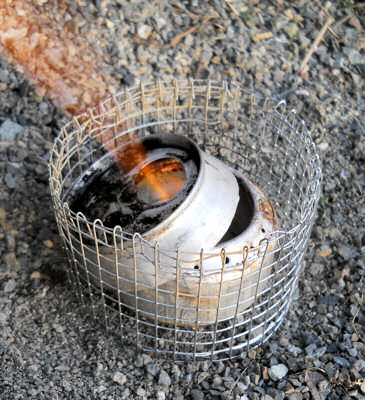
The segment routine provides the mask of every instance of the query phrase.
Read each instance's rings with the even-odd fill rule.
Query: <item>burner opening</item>
[[[231,223],[227,231],[221,239],[217,245],[231,240],[242,234],[248,227],[253,219],[254,213],[255,208],[253,199],[251,193],[242,180],[238,179],[237,180],[239,187],[239,201],[237,205],[236,211]]]
[[[178,194],[182,189],[186,181],[186,172],[183,163],[176,158],[163,158],[152,162],[142,168],[139,173],[134,176],[137,188],[137,199],[144,204],[151,205],[161,204],[170,200]]]

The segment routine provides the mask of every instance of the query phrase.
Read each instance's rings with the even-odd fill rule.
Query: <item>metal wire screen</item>
[[[51,193],[57,222],[68,260],[68,278],[83,305],[109,331],[116,332],[125,344],[178,361],[196,359],[227,360],[263,343],[278,329],[291,303],[300,274],[318,200],[321,176],[320,163],[309,131],[293,110],[287,111],[283,102],[262,98],[236,84],[199,80],[148,83],[123,91],[73,120],[62,129],[53,147],[49,168]],[[234,254],[242,254],[242,262],[231,271],[225,265],[225,259],[231,255],[223,249],[219,254],[208,254],[203,249],[195,255],[199,269],[192,276],[180,264],[185,255],[177,249],[161,249],[158,243],[148,243],[140,233],[128,234],[119,226],[105,227],[100,220],[90,221],[79,211],[70,209],[68,202],[70,193],[87,169],[110,150],[111,146],[119,146],[127,135],[135,137],[172,132],[188,136],[197,142],[202,149],[244,174],[264,191],[275,207],[278,218],[278,230],[269,234],[254,248],[237,248]],[[140,260],[147,254],[152,254],[153,272],[147,281],[139,266]],[[204,275],[204,263],[214,258],[220,266],[212,279]],[[248,260],[256,259],[257,269],[248,269]]]

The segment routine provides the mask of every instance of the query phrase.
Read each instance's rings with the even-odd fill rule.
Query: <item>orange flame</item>
[[[120,152],[113,150],[116,157],[121,168],[127,173],[133,170],[136,166],[141,165],[148,155],[145,148],[140,141],[136,141],[129,143],[125,144]],[[147,164],[145,167],[140,169],[139,172],[146,180],[154,191],[159,199],[160,202],[165,202],[171,197],[159,181],[158,176],[155,171],[152,164]]]
[[[80,114],[88,108],[96,105],[108,94],[115,92],[115,83],[110,76],[106,77],[100,73],[107,67],[103,60],[103,55],[98,54],[82,36],[77,34],[77,28],[81,19],[77,14],[67,21],[65,13],[68,5],[63,1],[48,0],[0,0],[0,48],[6,57],[22,71],[32,83],[44,88],[49,98],[59,107],[70,115]],[[146,158],[146,151],[141,143],[135,142],[127,146],[122,155],[118,154],[117,161],[124,171],[130,171]],[[169,199],[169,195],[159,183],[153,170],[147,167],[141,172],[149,184],[155,191],[161,202]],[[115,152],[113,146],[107,145],[110,151]]]

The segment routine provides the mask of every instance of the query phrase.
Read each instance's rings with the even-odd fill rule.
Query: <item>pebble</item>
[[[118,371],[117,371],[113,374],[112,379],[113,381],[117,383],[121,386],[123,386],[125,384],[127,380],[126,376],[122,373]]]
[[[137,25],[136,31],[137,29],[137,35],[143,39],[147,39],[150,35],[152,31],[152,27],[146,24],[140,23]]]
[[[358,64],[364,64],[364,59],[360,52],[356,49],[351,47],[345,47],[347,46],[343,47],[343,52],[348,58],[351,64],[355,65]]]
[[[23,132],[24,128],[20,125],[14,122],[9,119],[7,119],[1,124],[0,129],[0,140],[9,141],[13,141],[16,139],[17,135]]]
[[[345,261],[347,261],[358,256],[359,254],[358,252],[347,246],[343,245],[341,245],[338,250],[338,252]]]
[[[280,337],[279,342],[280,345],[284,347],[285,347],[289,346],[290,342],[289,342],[288,338],[284,337]]]
[[[49,108],[47,103],[45,102],[41,102],[39,105],[39,109],[42,114],[45,115],[49,112]]]
[[[222,392],[220,396],[222,400],[229,400],[230,396],[231,398],[231,392],[229,390],[225,390],[227,391]]]
[[[329,148],[329,144],[327,142],[323,142],[321,143],[316,147],[319,149],[319,150],[324,152],[325,151]]]
[[[166,399],[166,395],[165,392],[161,391],[157,391],[156,396],[156,400],[164,400]]]
[[[64,330],[62,326],[63,325],[61,325],[58,323],[54,323],[53,322],[52,327],[57,333],[62,333]]]
[[[6,184],[9,189],[14,189],[16,186],[16,179],[14,177],[12,173],[8,172],[5,175],[4,179]]]
[[[162,369],[160,372],[159,378],[158,381],[158,385],[163,386],[170,386],[171,382],[171,378],[170,377],[165,370]]]
[[[298,25],[295,23],[290,23],[284,27],[284,31],[287,33],[290,38],[292,38],[298,34],[299,30]]]
[[[203,372],[198,375],[197,382],[199,384],[209,377],[209,373],[205,371]]]
[[[156,364],[147,364],[146,367],[147,372],[153,376],[157,376],[158,375],[160,371],[160,367]]]
[[[128,86],[135,86],[137,81],[136,80],[135,76],[134,76],[131,74],[127,74],[123,79],[125,84]]]
[[[145,388],[144,390],[142,387],[139,387],[136,392],[137,395],[141,397],[144,397],[146,394]]]
[[[17,285],[17,283],[15,279],[10,279],[5,283],[4,288],[4,293],[8,293],[13,292]]]
[[[248,353],[248,357],[252,360],[256,358],[256,354],[257,354],[255,350],[253,349],[254,350],[250,350]]]
[[[106,390],[108,389],[103,385],[99,385],[98,387],[97,385],[96,392],[97,393],[101,393],[105,391]]]
[[[218,376],[217,376],[213,378],[213,382],[212,382],[215,387],[220,386],[222,383],[222,378]]]
[[[6,234],[6,242],[8,250],[12,252],[13,251],[14,251],[16,246],[16,242],[15,237],[11,234]]]
[[[0,82],[2,82],[6,84],[10,83],[9,75],[8,71],[7,71],[2,68],[0,68]]]
[[[269,368],[269,376],[275,381],[277,381],[285,377],[288,372],[288,368],[283,364],[277,364],[279,365],[275,365]]]
[[[335,356],[333,360],[334,360],[334,362],[341,366],[346,368],[350,368],[350,364],[348,360],[346,358],[339,356]]]
[[[242,382],[238,382],[236,386],[239,394],[245,394],[248,388],[248,386],[243,384]]]
[[[201,390],[197,389],[193,389],[191,392],[191,396],[193,400],[204,400],[205,397],[203,392]]]
[[[46,247],[50,249],[53,248],[53,242],[50,240],[48,239],[43,242]]]
[[[158,28],[158,29],[162,29],[167,23],[167,20],[164,18],[160,16],[155,16],[154,19]]]
[[[298,392],[294,392],[287,394],[286,398],[288,399],[286,400],[302,400],[303,398],[303,397],[302,393]]]

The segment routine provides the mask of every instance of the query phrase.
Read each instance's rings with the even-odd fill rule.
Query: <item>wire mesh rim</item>
[[[216,347],[230,341],[229,336],[223,340],[217,339],[217,333],[222,332],[218,328],[218,309],[214,331],[207,331],[214,334],[213,342],[204,342],[203,345],[212,344],[213,350],[209,351],[199,351],[198,348],[201,343],[196,339],[199,334],[195,330],[194,351],[184,351],[178,348],[180,343],[175,336],[181,332],[181,328],[177,329],[175,319],[175,328],[170,326],[169,331],[174,332],[175,339],[172,343],[175,348],[167,350],[158,348],[157,341],[162,340],[169,342],[169,340],[160,338],[156,331],[162,327],[157,322],[157,312],[158,306],[156,297],[156,321],[148,324],[140,319],[138,305],[138,289],[135,295],[136,301],[134,321],[137,326],[137,336],[136,343],[137,347],[149,351],[171,355],[172,354],[175,361],[186,356],[201,359],[216,357],[216,361],[236,358],[238,354],[234,355],[231,351],[249,349],[267,341],[279,327],[291,304],[293,289],[297,282],[297,273],[301,268],[304,253],[307,243],[319,194],[319,188],[321,180],[321,171],[319,158],[310,134],[302,120],[298,119],[294,110],[290,110],[286,115],[285,102],[260,97],[266,106],[270,101],[275,104],[274,110],[281,118],[282,123],[287,125],[297,133],[308,148],[312,155],[311,160],[313,174],[309,183],[307,195],[310,199],[306,205],[301,210],[300,216],[290,229],[279,229],[275,232],[276,238],[283,239],[293,237],[293,242],[288,242],[288,246],[298,251],[297,255],[290,254],[288,263],[284,265],[283,270],[287,265],[294,264],[284,278],[284,288],[275,294],[276,298],[281,292],[284,297],[274,302],[273,308],[282,301],[281,308],[258,326],[255,325],[255,329],[262,327],[263,331],[261,335],[251,336],[252,318],[259,318],[255,314],[251,319],[250,329],[235,335],[235,329],[239,329],[243,323],[234,322],[233,327],[232,340],[243,336],[248,332],[248,339],[244,342],[219,348]],[[112,97],[104,101],[97,107],[75,118],[62,128],[52,148],[49,167],[51,192],[56,212],[59,209],[64,216],[64,220],[60,222],[56,215],[58,223],[67,223],[68,215],[79,223],[81,221],[89,225],[95,234],[97,228],[105,235],[112,235],[114,240],[122,240],[127,235],[129,240],[144,240],[140,233],[126,234],[119,225],[112,228],[105,227],[98,218],[90,222],[81,212],[76,213],[70,209],[68,203],[63,201],[57,193],[57,177],[55,173],[54,163],[61,162],[58,156],[58,145],[64,146],[69,139],[68,129],[73,126],[81,131],[82,119],[91,117],[110,103],[118,104],[118,97],[129,91],[138,90],[145,93],[145,86],[156,85],[160,88],[164,81],[158,81],[154,83],[142,83],[136,87],[123,90]],[[156,346],[152,347],[140,342],[139,334],[145,340],[150,334],[138,332],[138,324],[146,324],[156,328],[155,336],[151,336],[155,341]],[[106,314],[107,309],[112,310],[111,306],[107,304],[108,296],[104,291],[102,275],[99,275],[101,288],[95,287],[97,293],[101,291],[104,314],[104,324],[107,330],[112,330],[108,325]],[[220,84],[218,90],[227,90],[228,82],[197,80],[185,80],[182,82],[189,82],[192,86],[197,82],[210,88]],[[75,273],[74,277],[76,286],[80,286],[78,271],[75,264],[75,271],[71,269],[71,273]],[[179,87],[181,81],[174,80],[172,84],[175,89]],[[269,309],[273,287],[271,282],[269,301],[267,300]],[[146,246],[156,247],[155,243],[145,242]],[[142,128],[147,126],[142,124],[131,129]],[[71,248],[67,251],[73,255],[72,243],[71,239]],[[121,304],[119,297],[119,286],[118,288],[118,303],[120,308]],[[266,303],[258,303],[258,309]],[[88,280],[87,284],[89,288],[93,285]],[[253,308],[256,310],[256,295]],[[80,292],[81,300],[84,301],[81,289]],[[217,256],[219,255],[206,253],[210,256]],[[65,246],[69,247],[66,239]],[[71,259],[70,264],[76,261]],[[175,250],[179,255],[179,249]],[[292,275],[288,280],[288,274]],[[260,312],[265,314],[267,310]],[[93,307],[92,312],[96,313]],[[236,250],[242,252],[242,249]]]

